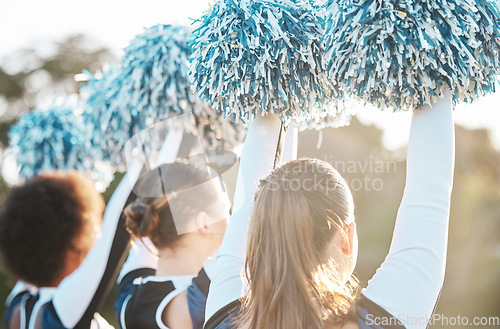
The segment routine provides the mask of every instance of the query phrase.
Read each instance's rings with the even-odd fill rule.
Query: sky
[[[4,0],[0,5],[0,12],[2,16],[0,23],[0,58],[22,47],[31,47],[53,41],[59,41],[70,35],[81,33],[96,39],[120,55],[122,50],[134,36],[142,32],[143,28],[159,24],[181,24],[188,25],[209,8],[209,0],[143,0],[139,1],[121,0],[88,0],[84,2],[53,0],[38,1],[34,0],[22,0],[10,1]],[[454,112],[455,122],[469,129],[488,128],[495,149],[500,150],[500,91],[471,105],[459,105]],[[358,111],[358,117],[364,124],[373,124],[384,130],[383,142],[388,149],[397,149],[407,143],[411,113],[403,113],[381,112],[377,110],[363,108]]]

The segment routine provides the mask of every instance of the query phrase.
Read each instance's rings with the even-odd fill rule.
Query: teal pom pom
[[[220,120],[216,113],[192,91],[188,79],[188,66],[191,53],[190,40],[190,30],[184,26],[156,25],[146,30],[132,40],[120,62],[112,66],[100,76],[91,76],[88,84],[81,89],[86,96],[86,109],[89,121],[94,127],[92,142],[94,148],[100,152],[100,157],[118,170],[124,171],[126,167],[124,148],[126,142],[140,131],[155,123],[173,116],[185,113],[194,113],[200,123],[208,123],[210,128],[207,132],[205,147],[209,149],[221,147],[222,141],[220,130],[238,129],[233,140],[226,140],[225,146],[242,143],[245,128],[233,126],[228,120]]]
[[[81,87],[80,94],[85,104],[85,120],[91,129],[90,135],[91,143],[96,159],[108,163],[114,168],[120,171],[126,170],[125,161],[125,156],[122,151],[125,143],[135,131],[140,131],[145,126],[144,119],[139,112],[130,109],[118,101],[119,97],[120,89],[115,86],[119,86],[119,67],[115,65],[108,67],[104,72],[93,75],[86,71],[83,72],[88,76],[88,83]]]
[[[193,52],[191,63],[191,81],[201,98],[211,104],[214,108],[235,120],[246,122],[258,115],[269,112],[278,114],[284,122],[295,120],[302,122],[322,122],[321,116],[335,118],[339,109],[333,105],[340,96],[327,80],[321,65],[322,53],[321,38],[324,31],[325,11],[308,0],[219,0],[198,20],[199,26],[194,30]]]
[[[113,178],[111,170],[95,162],[92,153],[88,136],[89,132],[82,116],[82,106],[75,98],[63,97],[56,97],[47,109],[36,109],[21,116],[17,122],[10,129],[8,133],[10,148],[19,168],[19,175],[21,179],[28,179],[43,171],[62,169],[60,170],[74,169],[82,172],[95,181],[97,190],[103,191],[109,184]]]
[[[499,68],[499,0],[453,0],[449,1],[439,0],[416,1],[410,0],[340,0],[337,7],[328,2],[331,11],[325,34],[325,52],[324,63],[328,70],[330,78],[336,82],[336,86],[348,95],[382,108],[390,108],[396,110],[411,110],[433,102],[445,88],[453,88],[455,101],[471,101],[484,94],[494,91],[494,81],[498,78]]]

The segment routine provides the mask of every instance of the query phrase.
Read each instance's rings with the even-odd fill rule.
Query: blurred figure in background
[[[200,168],[183,160],[178,160],[172,163],[161,166],[140,179],[133,191],[147,191],[146,195],[159,195],[149,191],[158,187],[163,179],[162,188],[167,194],[159,197],[149,197],[128,206],[125,211],[127,227],[135,238],[135,246],[130,249],[129,256],[120,273],[118,297],[115,306],[119,323],[122,328],[168,328],[175,329],[202,328],[204,320],[204,311],[210,281],[215,265],[211,257],[221,244],[229,216],[230,202],[223,183],[218,176],[212,177],[207,169]]]
[[[107,328],[111,327],[96,311],[118,264],[117,252],[123,252],[123,243],[119,243],[117,230],[122,211],[131,191],[128,175],[135,181],[141,168],[136,168],[127,173],[124,182],[117,187],[106,208],[102,228],[100,224],[103,217],[104,203],[102,196],[95,190],[93,183],[76,171],[57,171],[44,173],[34,177],[23,185],[11,189],[0,212],[0,251],[5,266],[15,278],[19,280],[6,301],[5,327],[9,329],[28,328]]]

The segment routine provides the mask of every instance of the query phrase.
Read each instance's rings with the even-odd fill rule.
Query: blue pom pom
[[[257,115],[270,112],[278,114],[283,121],[296,120],[303,122],[322,122],[319,116],[335,118],[339,109],[331,105],[340,97],[328,82],[321,66],[322,49],[320,40],[324,31],[325,11],[306,0],[219,0],[198,20],[199,25],[194,32],[193,51],[191,62],[191,81],[201,98],[207,101],[217,110],[234,119],[246,122]]]
[[[325,6],[330,6],[331,15],[328,21],[324,39],[325,43],[325,64],[331,78],[337,82],[336,87],[347,94],[382,108],[391,108],[395,110],[411,110],[431,103],[447,86],[455,90],[455,101],[471,101],[484,94],[494,91],[494,84],[499,72],[499,55],[498,51],[500,43],[499,0],[493,0],[428,0],[424,1],[404,0],[340,0],[336,9],[330,0]]]
[[[96,182],[96,188],[102,191],[108,186],[113,177],[111,172],[104,167],[96,166],[93,160],[88,137],[88,130],[81,115],[83,110],[81,105],[75,98],[63,97],[56,97],[47,109],[36,109],[20,117],[16,124],[11,127],[8,133],[10,147],[20,169],[19,176],[23,179],[28,179],[42,171],[59,169],[63,170],[70,169],[80,170]]]
[[[89,77],[88,83],[81,87],[80,94],[85,101],[85,111],[84,116],[86,122],[91,129],[90,134],[91,146],[94,151],[95,158],[108,163],[116,169],[122,171],[126,169],[125,162],[125,156],[123,153],[123,147],[125,143],[130,137],[131,132],[138,130],[144,125],[141,121],[140,113],[136,111],[131,110],[127,107],[121,107],[118,101],[120,92],[118,79],[119,69],[117,65],[113,65],[108,67],[104,72],[93,75],[86,71],[83,72]]]
[[[191,53],[190,38],[190,30],[182,26],[156,25],[146,30],[132,40],[119,64],[112,66],[99,77],[92,77],[82,91],[88,95],[86,103],[89,121],[95,126],[92,143],[100,151],[102,159],[108,161],[121,172],[126,169],[124,145],[132,136],[154,123],[174,115],[192,112],[198,117],[200,122],[208,122],[214,131],[214,136],[219,136],[221,129],[244,129],[240,127],[233,127],[229,120],[219,120],[215,112],[192,91],[188,79],[188,66]],[[206,143],[206,148],[215,148],[220,146],[220,137]],[[235,144],[242,143],[241,131],[237,134],[238,139],[227,142]]]
[[[480,64],[476,67],[480,72],[479,76],[484,78],[477,81],[473,80],[472,89],[475,95],[484,95],[495,91],[495,84],[498,80],[498,76],[500,72],[500,0],[475,0],[478,11],[476,14],[479,32],[475,35],[481,44],[475,52],[476,61]],[[471,101],[475,99],[474,97],[469,98],[463,97],[461,98],[466,101]]]
[[[128,103],[150,119],[165,118],[173,114],[180,114],[188,112],[195,112],[207,105],[199,100],[191,90],[188,80],[188,65],[191,49],[189,44],[191,31],[183,26],[157,25],[145,30],[145,32],[135,37],[125,51],[121,64],[121,82],[124,94],[128,96]]]

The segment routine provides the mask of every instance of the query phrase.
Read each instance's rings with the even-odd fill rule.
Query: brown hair
[[[178,234],[167,197],[165,197],[147,198],[140,202],[129,205],[125,210],[126,220],[126,226],[133,236],[140,238],[148,236],[157,248],[174,248],[176,244],[183,236]],[[168,192],[177,194],[176,201],[176,208],[179,209],[190,218],[195,216],[198,212],[203,211],[210,213],[210,203],[217,197],[210,188],[200,189],[195,198],[193,195],[186,196],[182,194],[182,190],[201,184],[212,178],[207,170],[201,169],[185,161],[179,160],[175,162],[161,167],[161,172],[168,182]],[[158,183],[159,178],[158,173],[154,171],[139,183],[143,186],[150,186]]]
[[[101,195],[96,191],[92,182],[76,171],[63,172],[58,171],[39,174],[21,186],[15,187],[9,191],[0,213],[0,249],[7,269],[17,278],[38,286],[49,286],[60,280],[65,266],[66,254],[70,249],[82,255],[87,253],[93,245],[96,237],[96,229],[102,219],[104,207],[104,201]]]
[[[261,184],[256,196],[250,227],[246,265],[246,275],[250,285],[250,293],[244,300],[242,310],[236,321],[240,326],[247,323],[251,329],[262,328],[285,329],[324,328],[326,324],[343,323],[354,319],[354,306],[355,283],[345,285],[335,264],[326,260],[325,250],[339,228],[353,220],[354,207],[351,193],[345,181],[335,169],[325,162],[314,159],[302,159],[289,162],[273,171]]]

